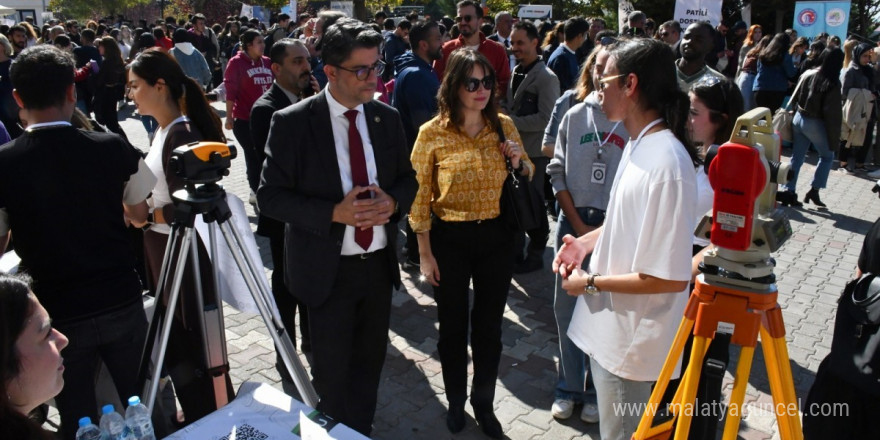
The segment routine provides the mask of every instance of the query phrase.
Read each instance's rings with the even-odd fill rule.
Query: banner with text
[[[701,21],[707,21],[714,26],[718,25],[721,19],[722,4],[723,0],[676,0],[674,19],[680,23],[682,29],[686,29],[690,24]]]
[[[535,19],[546,20],[552,18],[552,5],[520,5],[517,16],[521,19]]]
[[[803,36],[811,40],[823,32],[838,36],[842,41],[846,39],[847,34],[851,3],[847,1],[816,2],[796,2],[795,8],[793,29],[797,31],[799,36]]]
[[[348,17],[354,17],[354,12],[353,1],[331,1],[331,10],[336,11],[340,11],[344,13]]]

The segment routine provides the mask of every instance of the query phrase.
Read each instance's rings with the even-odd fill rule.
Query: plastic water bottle
[[[84,417],[79,420],[79,428],[76,434],[76,440],[106,440],[106,435],[98,426],[94,425],[89,417]]]
[[[112,404],[107,404],[102,409],[103,414],[100,421],[100,427],[107,433],[110,440],[136,440],[127,424],[120,414],[116,412]]]
[[[130,428],[136,440],[156,440],[149,410],[146,406],[142,404],[138,396],[133,396],[128,399],[129,405],[125,413],[125,422]]]

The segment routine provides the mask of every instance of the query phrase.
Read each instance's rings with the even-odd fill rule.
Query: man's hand
[[[582,263],[588,252],[587,248],[572,235],[566,234],[563,238],[563,244],[555,257],[552,264],[553,271],[559,274],[563,279],[567,279],[576,269],[580,269]]]
[[[395,201],[379,187],[374,185],[364,187],[356,186],[334,207],[332,221],[364,229],[386,224],[394,211]],[[369,199],[357,199],[358,194],[372,191],[373,197]]]
[[[579,268],[575,268],[568,276],[562,280],[561,287],[566,291],[569,296],[578,296],[585,293],[584,289],[587,284],[589,274],[585,271]]]
[[[226,119],[225,124],[225,129],[228,130],[232,130],[233,128],[233,118],[230,116],[229,115]]]

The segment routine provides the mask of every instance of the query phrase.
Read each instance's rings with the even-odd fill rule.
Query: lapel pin
[[[380,123],[381,122],[381,118],[379,116],[375,116],[374,118],[374,122],[376,123]]]

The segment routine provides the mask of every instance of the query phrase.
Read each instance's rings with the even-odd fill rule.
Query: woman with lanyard
[[[131,98],[141,114],[154,117],[159,126],[145,161],[158,180],[148,204],[150,205],[149,228],[144,235],[148,279],[156,290],[174,213],[171,194],[185,186],[183,180],[167,170],[173,149],[192,142],[204,141],[225,142],[220,119],[208,104],[201,86],[193,79],[186,76],[178,63],[167,53],[155,47],[142,53],[130,65],[128,82]],[[175,314],[168,344],[165,366],[172,378],[187,422],[195,421],[213,411],[214,400],[204,398],[214,394],[213,378],[207,374],[192,374],[203,368],[204,362],[200,357],[203,347],[198,317],[203,312],[198,309],[194,296],[196,292],[195,268],[190,258],[186,265],[177,309],[171,312]],[[200,245],[198,255],[200,280],[205,302],[213,301],[216,293],[210,260],[204,246]]]
[[[678,89],[672,50],[666,43],[650,39],[630,39],[608,47],[610,55],[599,81],[599,101],[609,121],[621,121],[629,133],[638,133],[626,146],[614,179],[604,225],[580,237],[566,235],[552,266],[563,278],[563,288],[573,296],[579,296],[568,332],[568,337],[590,357],[590,369],[596,390],[600,419],[600,432],[603,439],[628,439],[635,432],[641,415],[638,411],[626,412],[614,411],[617,404],[638,405],[648,401],[653,383],[658,377],[688,298],[687,290],[691,274],[691,260],[696,201],[695,165],[699,162],[697,153],[687,140],[686,123],[689,104],[687,96]],[[581,269],[584,258],[592,252],[588,270]]]
[[[486,57],[473,49],[458,49],[451,54],[438,94],[438,116],[422,125],[412,151],[412,167],[416,170],[419,188],[410,212],[410,223],[418,238],[421,274],[433,287],[438,310],[439,330],[438,349],[449,410],[447,416],[447,427],[453,434],[462,431],[465,423],[464,407],[467,399],[468,341],[472,347],[474,372],[470,398],[475,417],[484,433],[493,438],[503,438],[503,430],[494,413],[495,388],[502,347],[501,339],[503,316],[513,271],[514,232],[501,217],[500,204],[502,186],[507,176],[506,159],[524,181],[533,174],[534,167],[522,150],[520,136],[510,118],[499,114],[496,99],[495,72]],[[473,280],[473,308],[469,308],[469,287]],[[500,142],[499,132],[503,132],[506,142]]]
[[[555,250],[559,250],[564,235],[569,234],[579,237],[597,228],[603,223],[613,181],[628,134],[619,121],[610,123],[602,110],[598,98],[598,81],[609,56],[603,45],[599,46],[588,57],[576,88],[576,99],[582,102],[574,106],[562,116],[555,138],[554,156],[546,168],[561,212],[558,219]],[[596,423],[599,419],[592,380],[584,387],[586,376],[589,369],[585,354],[566,335],[577,300],[561,288],[561,278],[556,276],[554,308],[559,337],[559,354],[558,379],[551,414],[558,419],[570,418],[575,405],[583,403],[580,418],[588,423]]]

